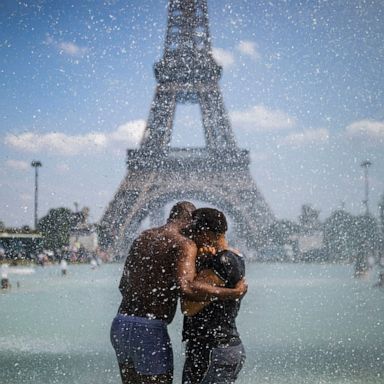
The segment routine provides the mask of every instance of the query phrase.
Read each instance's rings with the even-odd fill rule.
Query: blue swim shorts
[[[132,362],[137,373],[145,375],[158,375],[173,372],[173,355],[171,341],[167,329],[167,324],[161,320],[138,317],[121,314],[117,314],[112,323],[110,335],[112,344],[115,350],[119,364]]]

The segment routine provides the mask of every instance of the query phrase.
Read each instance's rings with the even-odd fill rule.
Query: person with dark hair
[[[166,383],[172,383],[173,373],[173,353],[167,326],[173,319],[176,311],[178,296],[176,267],[178,259],[184,254],[196,254],[196,246],[191,240],[181,234],[181,230],[191,223],[192,211],[196,208],[192,203],[183,201],[173,206],[166,224],[162,226],[144,231],[135,239],[129,251],[124,267],[119,286],[122,297],[120,306],[111,326],[111,341],[116,353],[123,384]]]
[[[205,282],[204,279],[196,279],[198,262],[197,257],[199,251],[201,255],[206,250],[216,252],[214,246],[219,238],[223,238],[223,234],[227,231],[227,221],[224,214],[216,209],[212,208],[198,208],[192,214],[192,220],[189,226],[183,231],[186,236],[193,240],[196,247],[196,252],[185,253],[179,258],[178,265],[178,281],[182,298],[197,301],[203,301],[214,299],[239,299],[247,292],[247,285],[244,279],[240,279],[233,288],[221,287]]]
[[[186,355],[182,380],[183,384],[195,384],[234,383],[245,361],[245,351],[236,326],[236,319],[240,306],[240,302],[246,291],[242,295],[231,299],[206,299],[196,301],[195,296],[181,293],[181,307],[184,314],[183,333],[183,340],[186,344]],[[196,260],[196,272],[195,283],[211,284],[215,289],[227,289],[235,291],[235,287],[244,283],[245,269],[244,258],[238,251],[229,248],[225,235],[227,228],[227,223],[224,213],[212,208],[202,208],[194,211],[192,215],[192,223],[189,228],[192,238],[199,250]]]

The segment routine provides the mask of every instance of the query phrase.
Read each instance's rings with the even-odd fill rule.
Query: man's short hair
[[[192,215],[192,219],[191,230],[196,233],[204,231],[210,231],[219,234],[225,233],[227,231],[228,227],[226,218],[223,212],[213,208],[200,208],[193,211]]]
[[[171,210],[169,216],[168,221],[183,220],[191,220],[192,218],[192,212],[196,209],[195,205],[190,202],[186,201],[182,201],[177,203],[171,208]]]

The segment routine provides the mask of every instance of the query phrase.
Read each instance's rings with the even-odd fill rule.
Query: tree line
[[[378,259],[384,256],[384,194],[379,202],[379,215],[375,218],[370,212],[358,215],[354,215],[343,208],[333,211],[322,223],[319,218],[319,211],[313,208],[309,205],[303,205],[301,214],[298,218],[298,221],[286,220],[278,220],[270,226],[267,232],[269,245],[280,246],[282,247],[294,243],[294,240],[305,236],[309,237],[316,233],[320,234],[322,241],[321,248],[312,253],[312,255],[301,255],[301,257],[317,258],[326,261],[351,262],[363,262],[368,256]]]
[[[370,255],[376,258],[384,257],[384,194],[379,202],[379,216],[375,217],[369,213],[358,215],[354,215],[342,208],[333,211],[322,223],[319,218],[319,211],[307,204],[303,205],[297,221],[283,219],[275,221],[264,233],[266,247],[283,247],[297,244],[298,239],[312,236],[318,233],[322,240],[320,248],[314,249],[305,254],[296,255],[299,261],[358,262],[360,258],[362,263]],[[39,245],[44,248],[54,250],[67,246],[71,235],[82,222],[86,221],[86,211],[74,212],[67,208],[51,208],[46,215],[39,220],[37,229],[43,236]],[[0,230],[4,232],[7,228],[0,220]],[[28,231],[30,227],[24,226],[19,230]],[[294,249],[296,253],[300,252]]]

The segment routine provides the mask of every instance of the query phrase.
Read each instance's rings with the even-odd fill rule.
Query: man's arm
[[[183,314],[187,316],[193,316],[199,312],[210,303],[213,299],[209,301],[199,301],[191,300],[182,295],[181,300],[181,309]],[[198,281],[203,281],[211,285],[218,286],[224,286],[225,284],[212,270],[208,269],[206,270],[202,270],[197,276],[195,280]]]
[[[195,244],[188,241],[183,246],[182,252],[180,254],[177,267],[177,277],[181,295],[187,299],[197,301],[208,301],[213,298],[224,299],[237,299],[243,296],[247,290],[247,285],[244,279],[240,280],[238,284],[233,288],[226,288],[213,285],[203,280],[196,279],[197,274],[196,271],[196,262],[197,248]]]

